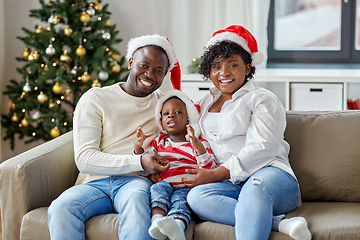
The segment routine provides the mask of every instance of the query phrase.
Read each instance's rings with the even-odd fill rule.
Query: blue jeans
[[[286,172],[276,167],[264,167],[256,172],[245,181],[238,184],[234,184],[228,180],[221,182],[206,184],[195,187],[188,193],[188,202],[191,208],[201,219],[229,225],[235,226],[236,239],[257,240],[267,240],[272,229],[277,230],[278,225],[283,216],[276,216],[288,213],[294,210],[300,197],[299,187],[295,178]]]
[[[151,191],[151,209],[157,207],[162,209],[168,214],[166,215],[177,219],[181,219],[185,221],[187,227],[191,221],[190,211],[187,204],[187,195],[191,188],[184,187],[178,188],[174,188],[169,182],[161,181],[151,186],[150,193]]]
[[[119,239],[152,239],[148,233],[148,229],[151,225],[150,212],[150,186],[153,184],[147,179],[135,176],[113,176],[108,178],[96,180],[87,183],[74,186],[68,189],[52,202],[48,210],[50,235],[52,240],[85,240],[85,227],[84,222],[94,216],[111,213],[118,213],[120,225],[118,231]]]

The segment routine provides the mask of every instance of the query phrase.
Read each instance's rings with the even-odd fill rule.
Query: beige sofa
[[[287,215],[287,217],[302,216],[308,220],[310,230],[314,240],[327,239],[360,239],[360,111],[344,111],[340,112],[287,112],[287,119],[288,123],[284,138],[291,144],[290,161],[299,180],[302,193],[303,207]],[[4,162],[0,166],[1,205],[3,240],[25,239],[42,240],[49,239],[49,234],[47,226],[47,208],[53,199],[75,183],[78,173],[74,162],[72,136],[70,132]],[[193,220],[186,234],[188,239],[202,240],[221,239],[235,239],[234,227],[210,222],[197,223]],[[117,239],[118,218],[116,214],[110,214],[95,217],[86,222],[86,230],[87,240],[97,239]],[[280,233],[272,232],[270,239],[283,240],[292,238]]]

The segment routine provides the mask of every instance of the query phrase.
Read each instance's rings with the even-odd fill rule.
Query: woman
[[[189,187],[193,187],[188,196],[188,202],[191,208],[201,219],[235,226],[236,239],[268,239],[272,229],[285,233],[296,239],[311,239],[306,220],[301,217],[290,219],[284,219],[285,214],[290,212],[301,205],[301,199],[298,183],[288,161],[289,145],[283,138],[286,125],[285,111],[283,106],[276,96],[268,90],[255,87],[251,80],[255,71],[255,65],[261,63],[263,56],[258,50],[257,43],[251,33],[241,26],[233,25],[225,29],[215,32],[207,44],[200,69],[200,73],[206,78],[210,78],[215,86],[199,103],[201,111],[200,123],[203,137],[208,141],[216,157],[219,168],[213,170],[201,169],[188,170],[188,173],[197,174],[192,178],[184,179],[185,184]]]

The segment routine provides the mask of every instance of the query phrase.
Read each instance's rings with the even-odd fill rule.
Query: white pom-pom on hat
[[[193,127],[195,134],[196,138],[200,136],[199,114],[198,110],[195,105],[188,96],[184,93],[180,91],[176,90],[172,90],[167,92],[158,100],[155,111],[155,119],[158,126],[163,131],[161,117],[161,113],[164,103],[170,98],[174,96],[175,96],[182,100],[185,104],[188,116],[189,124],[189,125]]]
[[[238,25],[232,25],[224,29],[219,30],[213,33],[212,37],[205,46],[207,48],[219,42],[227,40],[234,42],[238,44],[246,51],[251,55],[252,61],[251,65],[254,66],[260,64],[265,58],[264,54],[258,51],[258,47],[257,42],[253,35],[249,31],[243,27]]]
[[[161,36],[157,34],[151,35],[146,35],[138,37],[132,39],[128,42],[127,49],[126,60],[129,61],[129,60],[137,49],[150,45],[155,45],[161,47],[166,53],[169,60],[169,66],[167,70],[171,73],[171,81],[174,88],[180,90],[181,80],[181,75],[180,66],[178,61],[172,44],[168,38]]]

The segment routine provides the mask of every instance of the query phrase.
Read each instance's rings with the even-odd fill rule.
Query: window
[[[271,0],[268,29],[269,44],[268,51],[268,63],[360,63],[360,0]]]

